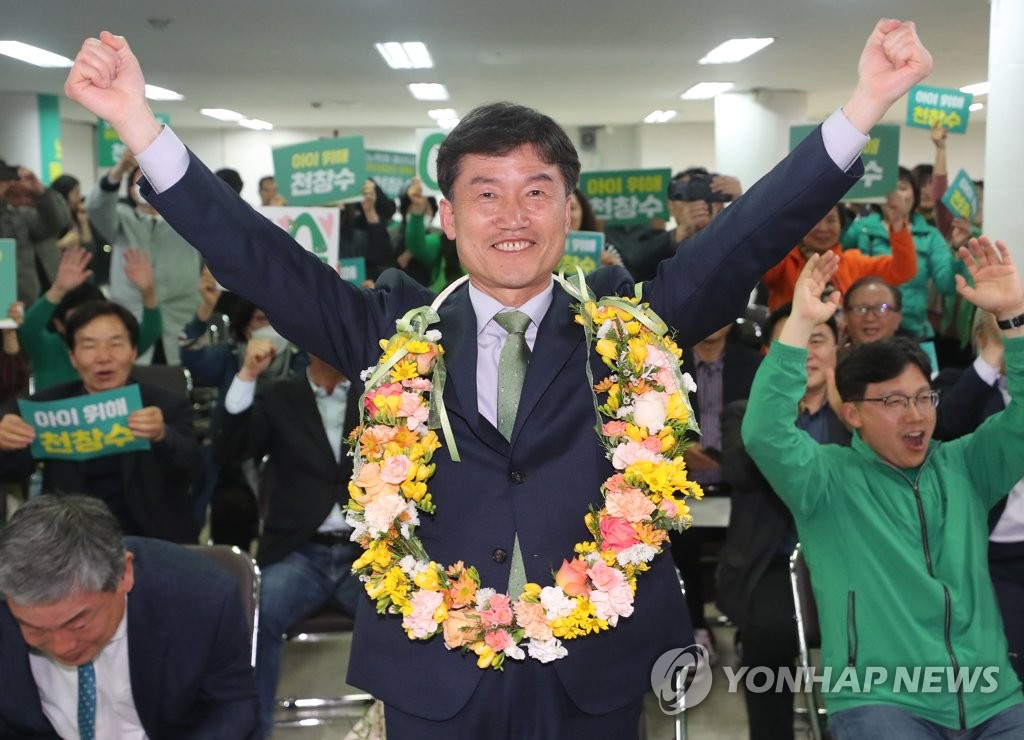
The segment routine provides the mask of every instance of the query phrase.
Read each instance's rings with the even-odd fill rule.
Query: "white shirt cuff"
[[[825,148],[833,162],[845,172],[850,168],[860,155],[863,148],[870,141],[870,137],[860,132],[848,119],[840,107],[822,125],[822,136]]]
[[[990,386],[995,386],[1000,375],[999,369],[992,367],[979,356],[975,360],[973,364],[973,368],[983,382]]]
[[[142,152],[136,156],[136,160],[150,184],[157,193],[161,193],[169,189],[183,177],[189,165],[189,155],[187,149],[173,131],[165,125],[156,139]]]
[[[224,399],[224,408],[226,412],[235,415],[239,414],[249,409],[254,401],[256,381],[247,381],[240,379],[237,374],[233,379]]]

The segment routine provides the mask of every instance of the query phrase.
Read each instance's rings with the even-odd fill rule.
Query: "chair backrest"
[[[820,648],[821,644],[820,628],[816,603],[811,585],[810,575],[799,543],[790,558],[790,573],[799,634],[802,643],[809,649]]]
[[[134,365],[132,371],[132,377],[140,382],[167,390],[175,393],[179,393],[189,399],[193,388],[192,376],[188,369],[182,366],[168,365]]]
[[[259,622],[260,574],[259,568],[252,558],[237,547],[224,545],[188,545],[187,548],[206,556],[223,569],[233,575],[238,580],[240,596],[250,631],[251,663],[255,668],[256,658],[256,639]]]

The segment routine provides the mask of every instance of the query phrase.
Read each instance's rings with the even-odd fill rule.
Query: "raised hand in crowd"
[[[730,195],[733,201],[742,195],[742,187],[739,179],[735,176],[718,174],[712,177],[710,188],[713,193],[726,194]]]
[[[242,380],[249,382],[255,381],[261,373],[268,368],[276,354],[272,341],[268,339],[255,338],[247,342],[245,355],[242,366],[238,373],[238,377]]]
[[[50,303],[58,304],[67,292],[77,287],[90,278],[93,273],[88,267],[93,255],[85,249],[80,247],[72,247],[65,250],[61,257],[57,272],[52,283],[45,296]]]
[[[7,317],[15,323],[15,328],[4,328],[0,333],[2,336],[3,353],[10,355],[18,354],[20,350],[17,329],[24,323],[25,308],[24,303],[16,300],[9,307],[7,313]]]
[[[814,327],[832,317],[839,306],[840,298],[839,291],[832,291],[825,301],[821,298],[830,280],[838,268],[839,256],[832,252],[811,255],[797,280],[794,291],[791,315],[784,325],[779,337],[781,343],[797,347],[806,347]]]
[[[1018,271],[1005,244],[1001,241],[991,242],[988,237],[984,236],[969,240],[968,245],[960,248],[959,253],[973,281],[973,286],[961,275],[956,275],[957,291],[962,297],[979,308],[994,314],[997,320],[1022,319],[1024,315],[1024,293]],[[1007,336],[1024,336],[1024,325],[1007,331]]]
[[[129,281],[139,289],[144,307],[153,309],[157,304],[157,298],[152,263],[149,253],[137,247],[129,247],[124,252],[124,272]]]
[[[18,166],[18,172],[19,176],[18,183],[23,191],[35,197],[37,197],[45,192],[45,187],[33,171],[23,166]]]
[[[202,270],[198,286],[201,301],[196,313],[197,318],[203,322],[208,321],[212,315],[222,293],[220,286],[210,271],[208,267],[204,266]]]

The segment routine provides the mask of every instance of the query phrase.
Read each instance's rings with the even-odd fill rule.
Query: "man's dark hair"
[[[62,174],[53,181],[50,187],[54,190],[58,192],[67,200],[70,194],[75,188],[80,186],[79,180],[72,175]]]
[[[265,183],[269,181],[275,181],[275,177],[272,175],[268,175],[260,178],[258,183],[258,187],[261,191]]]
[[[917,165],[913,168],[912,173],[918,183],[919,187],[923,187],[925,183],[933,177],[934,167],[931,163],[922,163]]]
[[[891,285],[877,275],[868,275],[858,279],[852,284],[843,295],[843,309],[848,311],[851,305],[851,296],[860,288],[871,285],[878,285],[887,288],[893,297],[895,310],[902,311],[902,292],[899,287]]]
[[[764,324],[762,336],[762,341],[765,346],[769,346],[772,341],[772,336],[776,327],[781,321],[790,317],[792,312],[792,303],[786,303],[779,307],[769,315]],[[837,322],[833,314],[824,322],[832,332],[834,340],[838,343],[839,334]]]
[[[897,377],[910,365],[916,366],[927,380],[931,375],[930,360],[917,341],[908,337],[895,336],[872,342],[858,345],[842,350],[839,355],[835,374],[837,389],[843,401],[862,399],[868,385],[887,381]]]
[[[92,282],[84,282],[65,293],[54,309],[49,325],[55,332],[55,321],[60,321],[66,325],[68,313],[85,303],[91,301],[103,301],[105,297],[101,289]]]
[[[437,180],[444,197],[453,199],[453,185],[459,174],[462,158],[467,155],[477,155],[497,157],[504,156],[523,146],[532,146],[541,160],[548,164],[557,165],[563,177],[566,198],[577,185],[581,165],[575,148],[565,131],[551,118],[531,108],[507,102],[500,102],[477,107],[469,112],[449,134],[440,146],[437,159]]]
[[[82,304],[68,317],[65,323],[65,342],[70,350],[75,350],[75,337],[78,331],[95,319],[104,316],[114,316],[121,320],[128,332],[131,347],[138,347],[139,324],[134,315],[126,308],[120,304],[106,300],[93,300]]]
[[[241,194],[243,187],[243,182],[241,176],[236,170],[229,168],[223,168],[216,171],[214,174],[228,184],[237,194]]]

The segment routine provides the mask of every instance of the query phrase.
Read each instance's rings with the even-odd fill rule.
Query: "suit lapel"
[[[439,309],[441,338],[447,375],[444,397],[445,404],[449,414],[456,414],[462,417],[475,432],[479,432],[480,422],[477,401],[477,337],[476,316],[470,300],[468,288],[463,287],[451,295]]]
[[[129,672],[134,702],[141,722],[151,736],[154,728],[162,726],[160,709],[165,706],[163,681],[164,671],[159,668],[172,658],[168,654],[168,636],[165,630],[155,626],[168,614],[152,614],[147,599],[145,577],[140,568],[136,567],[136,583],[128,597],[127,631],[129,643]]]

